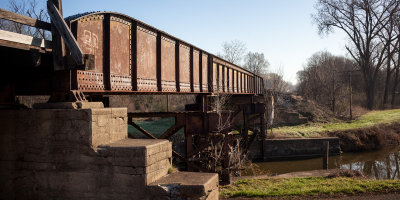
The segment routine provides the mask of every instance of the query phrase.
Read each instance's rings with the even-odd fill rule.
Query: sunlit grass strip
[[[339,123],[317,123],[304,125],[294,126],[287,126],[276,128],[274,131],[282,135],[290,137],[308,137],[319,136],[320,132],[334,131],[347,130],[361,128],[366,128],[381,124],[389,124],[395,122],[400,122],[400,109],[395,109],[391,110],[377,111],[372,111],[349,123],[345,122]]]
[[[380,180],[368,179],[346,178],[341,177],[337,178],[309,177],[311,178],[299,178],[267,179],[259,180],[249,179],[238,181],[231,185],[221,189],[221,195],[227,197],[235,197],[239,196],[252,197],[285,196],[302,195],[322,195],[345,194],[351,194],[369,192],[387,192],[400,190],[400,180]]]

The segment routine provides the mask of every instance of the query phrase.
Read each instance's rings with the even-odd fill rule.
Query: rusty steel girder
[[[122,14],[110,12],[97,12],[69,17],[67,21],[78,43],[84,54],[90,54],[95,56],[93,69],[75,69],[72,73],[71,83],[72,89],[82,91],[86,93],[135,93],[139,92],[166,93],[214,93],[247,94],[262,94],[263,82],[261,77],[192,45],[131,17]]]

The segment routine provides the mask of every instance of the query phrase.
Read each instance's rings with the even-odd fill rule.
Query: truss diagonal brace
[[[72,57],[76,64],[79,65],[85,65],[85,68],[87,68],[86,64],[87,65],[92,65],[87,62],[93,62],[93,55],[89,56],[85,56],[79,46],[77,42],[72,33],[68,27],[61,14],[54,4],[54,3],[49,0],[47,2],[47,4],[48,12],[52,23],[55,27],[58,32],[62,37],[64,40],[66,45],[69,49],[71,51]]]

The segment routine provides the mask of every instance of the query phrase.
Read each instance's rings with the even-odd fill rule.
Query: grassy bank
[[[240,196],[245,197],[253,197],[294,196],[327,195],[348,194],[352,194],[370,192],[388,192],[400,190],[400,180],[380,180],[356,178],[338,177],[334,178],[312,177],[305,178],[291,178],[273,179],[275,178],[257,180],[249,179],[238,181],[231,185],[221,189],[221,195],[224,197],[236,197]]]
[[[357,119],[350,122],[332,123],[316,123],[303,125],[293,126],[287,126],[276,128],[274,130],[274,135],[277,137],[319,137],[323,133],[337,131],[341,131],[359,129],[368,128],[373,127],[379,125],[387,125],[396,122],[400,122],[400,109],[394,109],[392,110],[376,111],[372,111],[364,115]]]

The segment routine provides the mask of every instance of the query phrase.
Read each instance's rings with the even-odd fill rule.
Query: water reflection
[[[377,151],[357,153],[345,153],[340,156],[333,156],[329,158],[329,168],[332,169],[337,168],[359,170],[372,178],[379,179],[399,179],[399,167],[400,147],[396,147],[394,148],[388,148]],[[255,163],[257,170],[247,169],[244,175],[259,175],[260,173],[266,173],[279,174],[300,171],[305,171],[322,169],[322,158],[315,158],[313,159],[290,161],[269,162]]]

